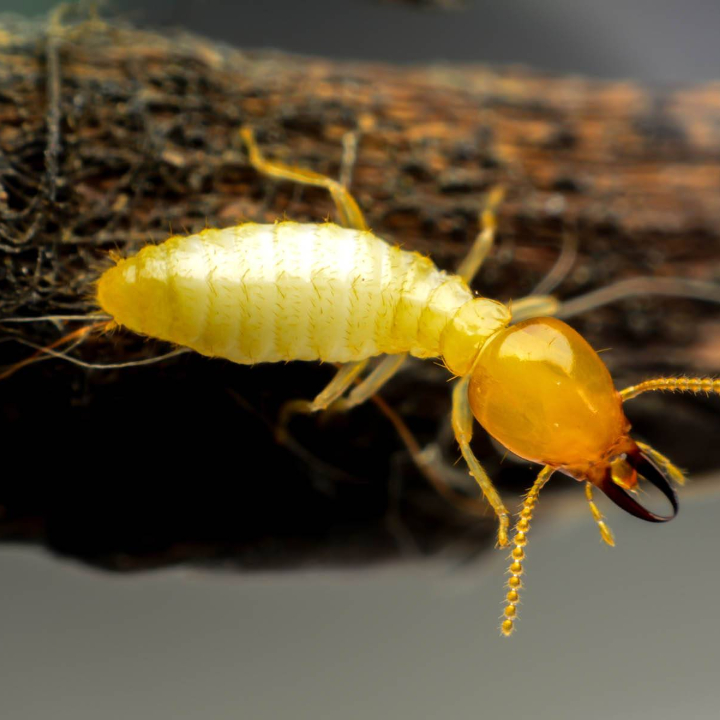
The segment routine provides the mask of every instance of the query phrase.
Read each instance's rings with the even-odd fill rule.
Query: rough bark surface
[[[243,52],[186,34],[164,36],[94,21],[53,30],[6,19],[0,28],[0,317],[92,310],[92,284],[113,250],[128,254],[171,233],[282,217],[319,221],[333,214],[325,193],[259,177],[249,165],[236,133],[241,123],[253,124],[266,154],[337,177],[344,134],[355,130],[359,141],[351,187],[376,234],[428,254],[443,268],[458,263],[475,232],[485,191],[501,182],[509,191],[500,213],[500,238],[475,287],[482,293],[505,300],[527,294],[552,265],[566,232],[578,237],[579,255],[557,295],[568,298],[638,274],[720,281],[720,84],[659,94],[632,84],[551,77],[526,70],[447,66],[400,67]],[[371,561],[450,548],[457,554],[492,545],[493,522],[470,518],[435,494],[411,467],[391,427],[371,404],[345,417],[293,422],[299,446],[289,451],[272,440],[278,408],[286,398],[313,396],[330,376],[332,369],[299,364],[246,368],[186,355],[154,366],[120,371],[86,371],[54,359],[24,370],[2,385],[4,461],[18,468],[2,483],[3,537],[44,542],[54,549],[107,567],[132,568],[188,559],[228,559],[243,568]],[[620,382],[659,372],[713,373],[720,370],[720,319],[716,306],[692,300],[640,297],[590,312],[575,322],[595,346],[613,348],[605,357]],[[638,401],[633,420],[658,448],[694,471],[717,467],[717,402],[664,397]],[[415,363],[383,393],[424,442],[436,441],[451,463],[457,454],[448,431],[449,392],[444,372],[430,363]],[[90,362],[119,362],[160,355],[167,347],[123,333],[86,342],[75,354]],[[481,431],[475,449],[508,493],[527,487],[533,472],[523,465],[502,464]],[[64,329],[47,324],[3,326],[8,335],[43,344],[58,338]],[[1,363],[26,357],[28,348],[4,342]]]

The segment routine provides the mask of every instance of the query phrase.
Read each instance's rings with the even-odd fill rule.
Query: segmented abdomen
[[[458,308],[473,297],[462,279],[439,271],[429,259],[393,246],[367,232],[344,229],[332,224],[317,225],[283,222],[273,225],[249,224],[182,237],[176,236],[157,246],[149,246],[105,272],[98,282],[97,301],[117,322],[137,332],[193,348],[204,355],[221,356],[241,364],[293,360],[353,361],[384,353],[410,352],[423,357],[439,355],[441,333]]]

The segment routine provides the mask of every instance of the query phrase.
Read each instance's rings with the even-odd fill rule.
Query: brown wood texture
[[[358,146],[351,187],[376,234],[429,255],[443,268],[457,264],[478,228],[478,213],[487,189],[502,183],[509,192],[501,208],[499,241],[475,286],[481,293],[505,300],[526,295],[551,267],[568,232],[578,239],[578,258],[556,293],[566,299],[638,274],[720,282],[720,84],[661,93],[626,83],[552,77],[528,70],[454,66],[398,67],[234,50],[185,33],[166,36],[94,21],[58,30],[10,21],[0,27],[0,316],[90,311],[93,281],[113,250],[128,254],[171,233],[281,218],[322,221],[333,213],[325,192],[259,177],[249,165],[236,133],[242,123],[252,124],[267,155],[338,176],[343,135],[356,131]],[[6,490],[4,535],[43,540],[55,548],[111,567],[144,565],[189,557],[229,557],[244,566],[361,561],[400,554],[410,547],[428,552],[450,543],[466,551],[491,537],[492,523],[479,524],[440,499],[414,474],[390,428],[372,406],[330,421],[297,420],[301,448],[293,454],[274,445],[272,430],[283,399],[312,396],[329,377],[329,369],[296,365],[247,369],[185,356],[172,362],[126,371],[89,373],[54,360],[20,372],[2,387],[6,442],[38,464],[29,477],[45,477],[70,466],[84,482],[104,478],[95,491],[48,495]],[[574,321],[596,347],[611,347],[607,361],[619,380],[634,380],[653,371],[713,373],[720,370],[720,316],[716,305],[687,299],[639,297],[596,310]],[[662,451],[698,470],[718,465],[717,452],[706,450],[719,426],[714,403],[654,397],[639,405],[638,420]],[[417,362],[385,393],[425,442],[437,440],[452,462],[458,453],[447,434],[448,388],[442,369]],[[178,504],[178,482],[161,483],[171,475],[223,498],[205,509],[208,516],[229,502],[221,481],[268,488],[243,501],[246,535],[237,538],[233,516],[193,526],[194,511]],[[111,362],[152,357],[168,348],[122,333],[84,343],[75,353],[89,361]],[[316,495],[307,523],[297,524],[284,484],[288,478]],[[6,324],[7,335],[45,344],[60,336],[58,326]],[[487,466],[516,490],[528,485],[531,471],[494,460]],[[120,518],[124,515],[164,539],[149,551]],[[187,522],[158,531],[169,503]],[[5,342],[1,363],[26,357],[27,348]],[[304,513],[307,496],[293,488],[289,495]],[[478,454],[496,456],[485,438],[478,441]],[[139,462],[140,446],[156,460]]]

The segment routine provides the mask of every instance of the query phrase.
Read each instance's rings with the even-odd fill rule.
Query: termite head
[[[677,501],[664,468],[657,461],[656,452],[651,456],[629,436],[630,425],[623,411],[621,396],[615,389],[609,372],[599,356],[577,332],[563,322],[553,318],[535,318],[499,331],[484,344],[473,368],[469,388],[469,401],[475,417],[492,436],[520,457],[552,467],[580,481],[593,483],[623,509],[640,518],[656,522],[670,519],[677,511]],[[673,515],[660,516],[643,507],[632,495],[641,477],[655,485],[672,505]]]

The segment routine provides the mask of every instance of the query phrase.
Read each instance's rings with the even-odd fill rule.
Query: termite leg
[[[536,317],[549,316],[554,316],[558,314],[562,306],[562,301],[549,294],[566,276],[575,260],[577,253],[577,236],[566,233],[563,238],[563,244],[560,255],[552,268],[529,295],[518,300],[512,301],[509,306],[512,312],[513,323]]]
[[[491,480],[473,453],[470,447],[473,431],[473,415],[469,404],[467,388],[470,376],[468,375],[459,380],[453,388],[452,401],[452,423],[455,436],[470,472],[495,512],[499,520],[498,543],[501,547],[508,545],[509,514]]]
[[[589,292],[568,300],[560,300],[550,295],[530,295],[513,302],[511,306],[514,322],[543,315],[550,315],[563,319],[567,319],[623,299],[644,295],[651,295],[688,298],[720,304],[720,287],[715,283],[685,278],[659,278],[639,276],[618,282],[603,288]]]
[[[550,295],[531,295],[512,302],[509,306],[511,310],[513,323],[532,318],[547,316],[553,316],[557,314],[562,304],[560,300]]]
[[[374,395],[370,399],[380,410],[392,424],[408,451],[414,463],[438,494],[452,504],[465,512],[481,517],[486,513],[486,503],[480,500],[468,497],[456,491],[446,482],[441,473],[429,457],[426,450],[422,449],[412,433],[397,412],[393,409],[378,395]]]
[[[514,536],[512,541],[513,549],[511,553],[512,562],[509,568],[508,591],[506,597],[506,606],[504,612],[504,619],[501,624],[501,632],[506,636],[511,635],[514,629],[517,616],[517,608],[519,601],[519,591],[522,586],[521,577],[524,571],[525,547],[527,543],[527,535],[535,506],[540,492],[555,470],[549,466],[544,466],[526,497],[516,523]]]
[[[471,450],[470,443],[472,436],[474,419],[467,398],[467,388],[468,378],[462,378],[455,386],[453,393],[452,423],[455,436],[471,474],[478,484],[484,496],[495,512],[499,519],[498,544],[502,547],[508,544],[509,514],[491,480]],[[480,215],[480,230],[468,252],[455,272],[469,284],[473,281],[493,246],[498,226],[497,209],[504,199],[505,191],[504,186],[495,186],[488,192],[483,210]]]
[[[562,251],[554,266],[529,295],[512,303],[513,322],[540,316],[552,316],[567,319],[611,303],[628,298],[644,295],[651,295],[688,298],[720,304],[720,286],[715,283],[688,278],[640,276],[619,281],[607,286],[570,299],[561,301],[549,294],[567,275],[577,255],[577,239],[575,234],[565,233]]]
[[[287,425],[294,414],[310,414],[324,410],[339,399],[347,390],[367,366],[368,360],[363,361],[347,363],[341,366],[333,378],[323,390],[311,401],[301,399],[289,401],[282,406],[278,423],[277,438],[279,442],[284,442],[287,437]]]
[[[480,231],[467,254],[458,267],[456,273],[470,284],[477,274],[483,262],[492,248],[497,230],[497,208],[503,200],[505,191],[502,186],[496,186],[489,191],[484,208],[481,213],[480,220]]]
[[[604,517],[599,509],[596,505],[593,498],[592,484],[588,482],[585,485],[585,494],[593,517],[598,526],[603,541],[610,546],[614,546],[615,542],[613,534],[611,530],[605,522]]]
[[[574,232],[570,232],[566,230],[563,235],[562,247],[559,255],[555,263],[548,273],[543,277],[530,294],[530,296],[537,296],[548,295],[560,285],[570,272],[577,258],[578,244],[577,236]]]
[[[340,173],[339,180],[341,186],[347,190],[351,185],[353,172],[357,159],[357,152],[359,141],[359,133],[356,131],[351,131],[344,134],[342,138],[342,152]]]
[[[556,314],[558,318],[567,319],[613,302],[633,297],[650,295],[687,298],[720,304],[720,284],[690,278],[668,277],[651,277],[639,276],[626,279],[562,302]]]
[[[107,32],[110,27],[106,22],[100,19],[98,11],[98,3],[89,3],[86,8],[80,7],[80,3],[64,2],[59,5],[51,12],[48,25],[48,34],[57,38],[65,38],[74,41],[81,37],[92,33]],[[67,16],[82,9],[88,17],[74,26],[65,22]]]
[[[365,402],[379,391],[396,373],[407,357],[407,353],[388,355],[374,368],[372,372],[353,389],[347,398],[337,400],[331,407],[331,411],[346,411]]]
[[[257,171],[266,175],[307,185],[326,188],[330,193],[336,206],[341,226],[359,230],[367,230],[367,225],[361,210],[350,192],[338,181],[310,170],[288,165],[275,161],[267,160],[261,152],[257,144],[252,128],[244,125],[240,130],[240,134],[247,148],[250,162]]]
[[[350,174],[356,160],[357,148],[357,137],[353,132],[346,135],[343,142],[343,176],[341,182],[309,170],[267,160],[260,151],[251,128],[246,125],[240,129],[240,134],[247,147],[250,161],[255,169],[264,174],[304,184],[327,188],[335,203],[342,226],[359,230],[367,230],[367,224],[357,203],[345,186],[350,181]],[[285,428],[291,416],[296,413],[313,413],[325,409],[333,403],[336,410],[347,410],[366,401],[399,370],[408,354],[387,356],[365,380],[355,388],[347,400],[335,403],[364,369],[366,362],[345,364],[328,386],[312,401],[300,400],[290,401],[281,410],[279,433],[280,438],[285,437]]]

